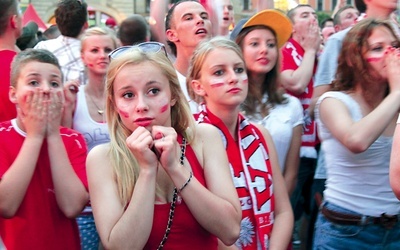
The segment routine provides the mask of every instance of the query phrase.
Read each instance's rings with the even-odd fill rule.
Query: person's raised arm
[[[150,29],[152,36],[153,40],[155,40],[166,45],[165,24],[165,18],[168,8],[168,2],[170,1],[160,0],[153,0],[151,1],[150,2],[150,17],[149,19]],[[168,48],[168,46],[165,47]]]
[[[318,100],[323,94],[331,89],[331,83],[335,78],[337,67],[339,54],[342,46],[342,40],[335,36],[328,39],[328,40],[320,57],[319,58],[317,70],[315,76],[314,88],[313,93],[312,100],[308,109],[310,115],[313,120],[314,118],[315,105]]]
[[[314,73],[314,66],[316,62],[316,57],[320,47],[321,38],[318,25],[317,23],[311,23],[309,27],[308,31],[299,43],[303,48],[305,52],[302,60],[300,65],[297,69],[293,70],[289,69],[283,70],[281,74],[282,84],[285,89],[297,95],[302,94],[307,87]],[[291,54],[284,54],[284,57],[291,57]]]
[[[259,12],[266,9],[274,9],[274,1],[272,0],[257,0],[257,7],[256,12]]]
[[[393,142],[390,160],[390,183],[393,191],[397,198],[400,199],[400,153],[399,155],[400,149],[400,119],[398,119],[395,131],[394,133]]]
[[[336,13],[338,12],[340,8],[344,7],[346,4],[346,0],[338,0],[333,11],[332,10],[331,18],[334,18]]]
[[[59,207],[68,218],[74,218],[81,212],[88,200],[88,194],[83,183],[75,171],[75,167],[79,168],[79,171],[84,174],[83,181],[86,182],[86,177],[84,169],[87,151],[83,137],[76,138],[74,146],[68,144],[68,150],[66,147],[60,133],[60,125],[62,117],[63,100],[62,91],[57,92],[51,92],[51,101],[49,105],[47,125],[47,137],[48,151],[52,176],[56,198]],[[73,154],[74,160],[68,157],[67,151],[74,151]],[[77,165],[73,167],[72,162]]]
[[[24,112],[23,114],[19,106],[17,108],[19,123],[24,125],[26,134],[26,137],[18,154],[15,160],[1,178],[0,185],[0,216],[6,218],[10,218],[14,216],[21,204],[24,198],[37,164],[41,148],[45,137],[47,120],[46,115],[43,111],[43,92],[41,92],[37,89],[26,97],[26,103],[19,105],[24,105]],[[0,160],[0,164],[7,164],[7,163]]]
[[[400,60],[398,60],[397,52],[393,50],[389,50],[385,60],[386,60],[388,80],[389,82],[390,92],[377,107],[359,121],[354,121],[351,117],[348,109],[343,102],[333,98],[327,98],[323,100],[320,105],[320,117],[323,122],[332,133],[344,146],[354,153],[360,153],[365,151],[385,130],[389,126],[394,123],[395,115],[398,114],[400,107]]]
[[[325,98],[319,106],[321,120],[332,133],[334,137],[338,139],[344,146],[354,153],[361,153],[368,149],[371,145],[383,132],[391,123],[395,114],[400,109],[400,92],[393,93],[383,100],[380,105],[367,115],[358,121],[354,121],[350,115],[350,112],[343,102],[334,98]]]
[[[153,222],[157,171],[158,166],[156,157],[149,147],[153,140],[149,132],[145,128],[141,127],[136,129],[132,135],[127,138],[126,143],[137,160],[139,167],[139,174],[129,201],[125,208],[119,194],[119,190],[116,178],[119,178],[114,171],[109,157],[110,149],[108,144],[101,145],[94,148],[90,151],[87,160],[87,168],[89,187],[92,207],[97,229],[102,243],[105,249],[143,249],[149,237],[152,227]],[[113,164],[120,164],[116,162]]]

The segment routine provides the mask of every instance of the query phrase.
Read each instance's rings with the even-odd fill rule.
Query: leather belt
[[[392,229],[397,222],[399,222],[399,216],[395,215],[391,216],[384,213],[379,217],[364,216],[347,214],[335,211],[329,210],[326,206],[322,206],[321,212],[328,220],[334,223],[344,225],[362,225],[373,224],[380,225],[386,229]]]

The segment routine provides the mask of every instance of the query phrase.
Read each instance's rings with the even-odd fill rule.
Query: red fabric
[[[114,18],[110,17],[106,20],[105,24],[108,26],[113,27],[114,27],[118,24],[117,23]]]
[[[201,226],[196,220],[183,200],[179,200],[179,196],[176,204],[175,213],[172,224],[170,233],[163,249],[166,250],[170,249],[173,250],[203,250],[205,249],[210,250],[217,249],[218,242],[216,237],[212,235]],[[157,248],[163,237],[166,229],[169,216],[170,204],[156,204],[154,210],[154,216],[152,230],[147,243],[144,249],[152,250]],[[186,158],[189,162],[192,169],[193,175],[202,185],[206,186],[203,169],[190,145],[187,145],[186,150]],[[178,141],[182,141],[181,136]]]
[[[238,121],[238,138],[242,139],[240,143],[236,142],[223,122],[223,121],[213,114],[207,108],[206,112],[203,111],[199,114],[195,114],[195,119],[200,122],[204,122],[212,124],[222,132],[228,158],[230,164],[233,171],[233,180],[240,200],[242,211],[241,234],[239,239],[235,245],[240,245],[241,249],[245,250],[268,249],[270,235],[273,227],[274,215],[274,200],[272,180],[272,170],[268,158],[265,163],[266,171],[263,170],[262,163],[257,160],[264,160],[261,158],[256,158],[258,165],[254,167],[254,162],[248,159],[255,155],[254,152],[261,149],[260,143],[268,153],[267,145],[261,132],[240,115]],[[243,151],[245,160],[241,156],[241,145],[247,144],[252,141]],[[251,187],[256,196],[254,197],[250,191]],[[247,170],[244,168],[244,164],[248,165]],[[258,243],[262,244],[258,249]],[[254,135],[259,138],[253,138]]]
[[[28,4],[28,6],[24,13],[22,19],[22,23],[24,27],[29,21],[33,21],[38,25],[39,29],[46,30],[47,28],[46,24],[44,23],[37,13],[33,5],[32,4]]]
[[[0,110],[0,122],[6,121],[15,118],[17,114],[15,104],[12,103],[9,98],[10,78],[11,63],[14,57],[17,53],[15,51],[7,50],[1,50],[0,53]]]
[[[289,91],[287,93],[299,99],[302,105],[304,112],[305,122],[303,131],[302,142],[302,146],[309,146],[313,147],[317,144],[316,125],[314,121],[310,117],[307,110],[312,100],[313,90],[313,79],[312,77],[306,89],[302,94],[298,95],[294,94]],[[281,71],[288,70],[296,70],[299,66],[303,57],[305,52],[301,45],[296,42],[293,38],[290,38],[282,49],[282,55],[283,55]],[[313,75],[314,77],[317,67],[317,63],[314,63]]]
[[[207,6],[208,2],[208,0],[201,0],[199,1],[203,6]]]
[[[40,249],[80,249],[80,240],[77,225],[75,219],[68,219],[59,208],[57,204],[52,179],[46,142],[44,143],[41,150],[34,173],[23,200],[15,216],[10,219],[0,218],[0,234],[6,248],[11,250]],[[0,123],[0,176],[1,178],[15,160],[26,137],[16,131],[10,121]],[[81,135],[71,129],[61,128],[60,130],[67,153],[75,172],[87,188],[85,164],[87,151],[84,139]]]

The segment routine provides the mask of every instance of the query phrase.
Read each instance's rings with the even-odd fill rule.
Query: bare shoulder
[[[109,153],[110,147],[109,143],[105,143],[107,144],[102,144],[94,147],[88,154],[86,164],[87,162],[87,168],[89,168],[93,165],[94,167],[98,168],[102,166],[107,165],[109,162]]]
[[[203,141],[209,140],[213,141],[211,140],[215,139],[215,136],[220,136],[218,129],[214,126],[210,124],[204,123],[200,123],[202,124],[197,124],[196,129],[196,135],[194,135],[198,138],[201,138],[205,140]]]
[[[198,159],[202,166],[204,166],[206,161],[205,156],[210,154],[210,152],[214,152],[220,148],[223,149],[223,145],[222,143],[221,136],[217,128],[212,125],[204,123],[196,124],[195,134],[194,139],[191,145]]]
[[[108,143],[104,143],[106,144],[101,144],[96,146],[90,151],[88,156],[91,155],[95,156],[97,157],[102,155],[104,156],[108,155],[108,153],[110,149],[110,144]]]

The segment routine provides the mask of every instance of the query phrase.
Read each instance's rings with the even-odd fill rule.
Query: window
[[[317,5],[317,11],[323,11],[323,0],[318,0]]]
[[[244,0],[243,5],[243,10],[250,10],[250,0]]]
[[[337,3],[337,0],[332,0],[332,5],[331,10],[335,10],[334,9]]]
[[[146,6],[145,4],[146,13],[150,13],[150,4],[151,0],[146,0]]]

